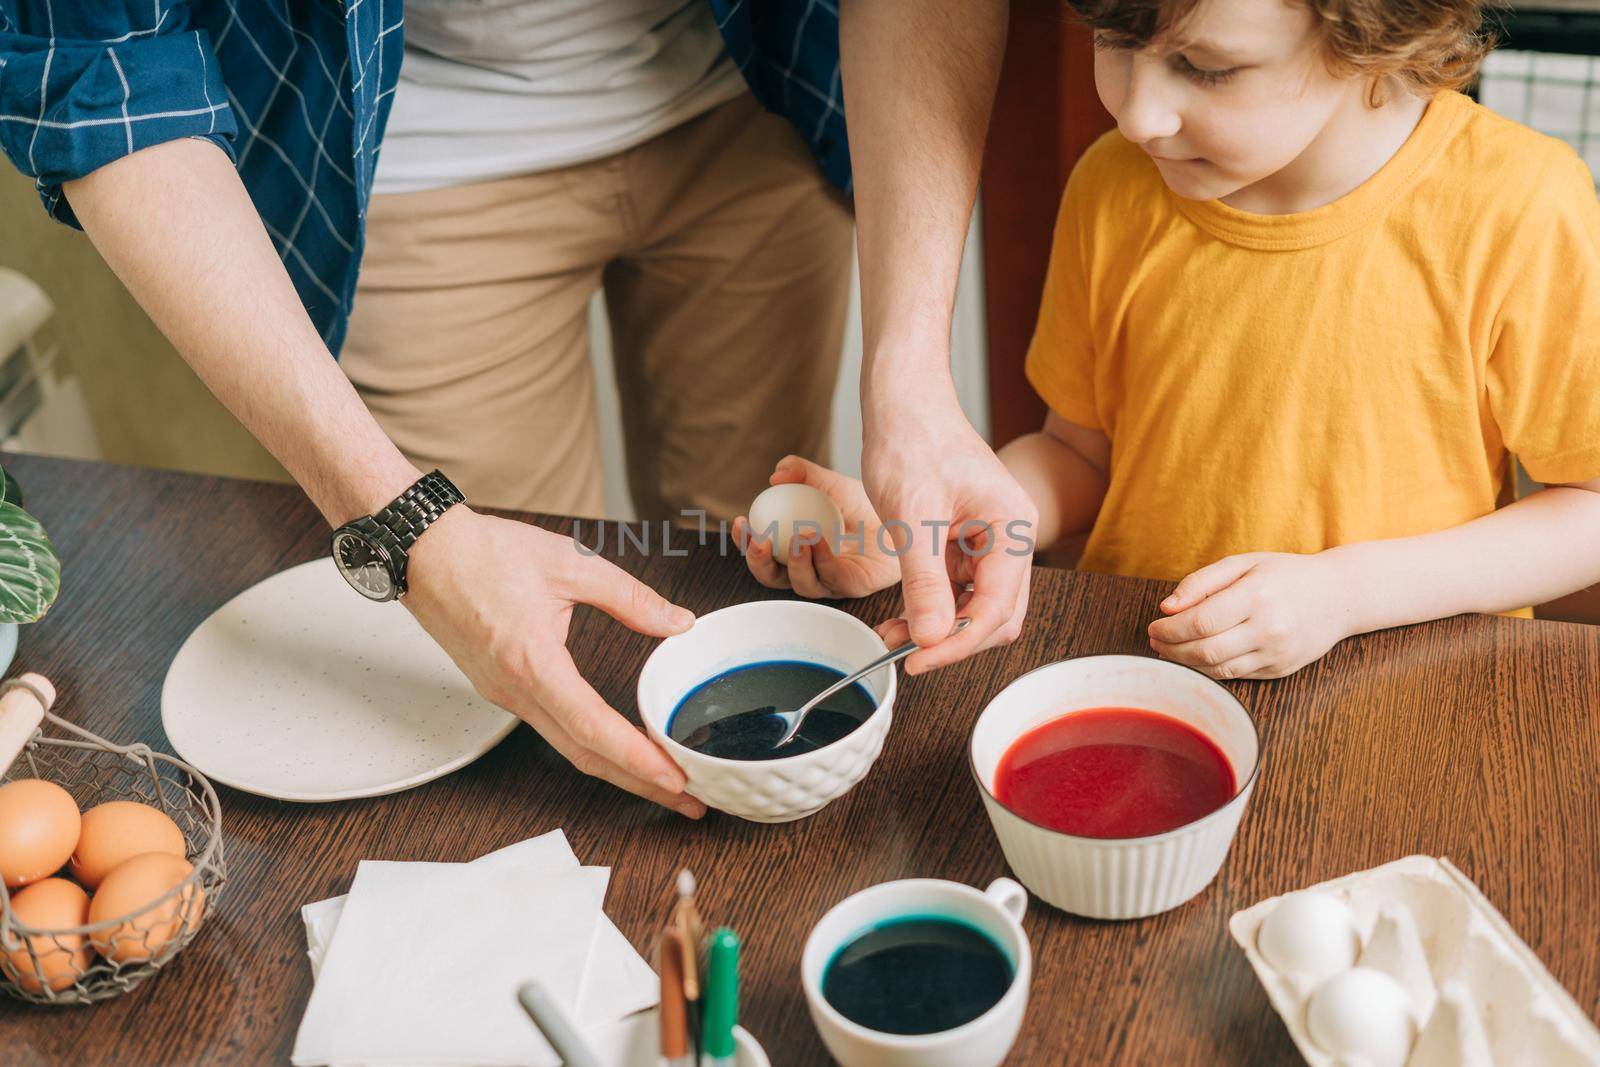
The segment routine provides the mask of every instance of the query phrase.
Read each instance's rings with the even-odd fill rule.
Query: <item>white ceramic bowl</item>
[[[970,758],[982,799],[1010,867],[1025,886],[1045,902],[1070,913],[1101,919],[1141,918],[1167,911],[1197,895],[1214,879],[1230,848],[1258,775],[1261,748],[1254,719],[1228,690],[1198,672],[1166,660],[1110,654],[1059,661],[1023,675],[1000,692],[979,715],[971,739]],[[995,773],[1002,755],[1019,736],[1042,723],[1070,712],[1103,707],[1143,708],[1171,716],[1199,729],[1216,744],[1231,763],[1239,790],[1227,804],[1203,818],[1164,833],[1138,838],[1104,839],[1075,836],[1038,825],[1007,809],[995,797]]]
[[[887,651],[881,639],[867,624],[837,609],[809,602],[782,600],[741,604],[702,615],[689,631],[664,640],[646,661],[638,682],[638,706],[647,732],[685,772],[688,792],[712,808],[756,822],[788,822],[814,813],[861,781],[879,755],[891,721],[897,669],[881,669],[861,682],[878,706],[860,727],[832,744],[800,755],[764,761],[731,760],[702,754],[673,741],[666,732],[671,715],[683,697],[700,684],[733,667],[774,659],[804,660],[849,673]]]
[[[879,884],[852,895],[831,909],[814,927],[802,952],[801,977],[811,1016],[826,1047],[842,1067],[999,1067],[1014,1043],[1024,1017],[1031,980],[1031,948],[1020,921],[1027,907],[1027,891],[1009,878],[996,879],[984,892],[960,883],[934,879],[908,879]],[[1001,999],[983,1015],[957,1028],[929,1034],[903,1035],[874,1031],[843,1016],[823,996],[822,987],[827,967],[839,950],[881,922],[916,915],[938,915],[962,921],[986,934],[1006,953],[1014,969],[1013,982]]]

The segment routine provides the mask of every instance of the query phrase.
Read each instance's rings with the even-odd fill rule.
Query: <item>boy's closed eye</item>
[[[1180,52],[1172,56],[1170,62],[1180,74],[1201,85],[1216,85],[1228,81],[1237,75],[1243,67],[1237,66],[1211,67],[1202,66]]]
[[[1230,80],[1247,67],[1246,63],[1216,47],[1201,44],[1167,52],[1165,60],[1176,73],[1198,84],[1205,86],[1217,85]],[[1103,51],[1138,51],[1141,46],[1100,31],[1093,36],[1094,48]]]

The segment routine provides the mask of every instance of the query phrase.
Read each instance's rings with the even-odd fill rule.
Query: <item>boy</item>
[[[1148,631],[1156,652],[1220,678],[1270,678],[1292,673],[1350,634],[1467,612],[1508,612],[1600,582],[1600,212],[1589,172],[1568,147],[1484,110],[1459,93],[1487,49],[1474,0],[1397,4],[1334,0],[1083,0],[1076,8],[1096,33],[1096,88],[1119,127],[1089,149],[1067,184],[1027,375],[1051,409],[1043,430],[1007,445],[1000,456],[1037,505],[1039,547],[1089,530],[1083,568],[1180,581]],[[836,556],[822,543],[775,562],[765,541],[751,542],[746,559],[758,579],[811,596],[860,596],[896,581],[897,561],[870,534],[879,522],[850,480],[791,456],[772,481],[807,481],[835,495],[849,522],[866,521],[870,536]],[[1497,510],[1512,454],[1547,488]]]

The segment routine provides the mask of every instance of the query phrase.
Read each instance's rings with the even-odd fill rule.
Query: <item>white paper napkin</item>
[[[609,869],[580,867],[562,833],[556,831],[464,864],[362,862],[350,895],[307,905],[302,911],[316,983],[292,1055],[295,1064],[473,1065],[477,1067],[556,1067],[559,1060],[518,1006],[514,991],[523,981],[540,980],[581,1028],[605,1036],[625,1017],[657,1001],[656,975],[601,911]]]
[[[659,983],[655,973],[616,926],[602,913],[588,965],[581,978],[574,1020],[579,1027],[612,1023],[624,1016],[655,1005],[659,997]],[[551,874],[568,873],[581,867],[562,830],[556,829],[543,835],[503,848],[472,861],[473,865],[512,867]],[[347,897],[340,896],[306,905],[302,908],[313,975],[318,976],[327,947],[331,942]],[[608,868],[587,868],[604,871]]]

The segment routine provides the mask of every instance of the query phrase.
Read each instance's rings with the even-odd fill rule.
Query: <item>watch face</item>
[[[334,537],[333,554],[337,565],[346,580],[359,592],[371,599],[380,601],[392,599],[395,593],[392,575],[381,548],[355,533],[341,530]]]

